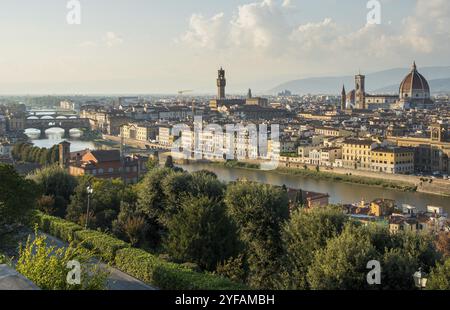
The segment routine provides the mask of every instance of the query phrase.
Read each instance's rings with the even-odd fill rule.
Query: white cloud
[[[123,40],[120,36],[113,32],[107,32],[103,38],[103,40],[108,47],[112,47],[123,44]]]
[[[309,61],[325,62],[324,58],[336,61],[337,57],[346,58],[352,65],[358,58],[362,62],[368,58],[375,63],[386,65],[386,60],[396,63],[414,58],[421,55],[429,55],[437,51],[444,52],[449,51],[450,27],[450,0],[416,0],[413,14],[405,19],[400,27],[387,22],[380,25],[365,25],[358,29],[348,29],[328,17],[320,21],[291,25],[288,21],[289,14],[295,13],[297,9],[293,7],[291,0],[262,0],[238,6],[234,14],[227,19],[222,12],[210,18],[206,18],[198,14],[192,15],[189,25],[189,29],[181,38],[184,43],[199,47],[217,49],[218,53],[227,54],[239,53],[258,54],[265,54],[267,58],[282,59],[286,62],[290,61],[297,64],[302,62],[301,58],[305,58]]]
[[[210,18],[206,18],[199,14],[193,14],[190,19],[189,24],[189,30],[181,37],[181,41],[191,44],[198,47],[207,48],[216,48],[220,47],[226,42],[226,38],[222,35],[226,34],[225,27],[224,13],[219,13]]]

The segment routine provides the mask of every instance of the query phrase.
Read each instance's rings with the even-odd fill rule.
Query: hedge
[[[165,261],[143,250],[132,248],[122,249],[117,251],[115,259],[115,265],[123,271],[143,281],[156,286],[161,289],[184,290],[238,290],[249,289],[243,285],[234,283],[228,279],[208,273],[202,273],[196,272],[189,268],[179,264],[171,263]]]
[[[38,225],[41,230],[53,236],[68,242],[74,240],[76,232],[84,229],[81,226],[71,222],[55,217],[51,216],[38,212],[35,217]]]
[[[144,282],[162,289],[185,290],[232,290],[249,289],[243,285],[235,283],[228,279],[208,273],[203,273],[197,272],[186,266],[168,262],[141,249],[131,248],[130,244],[99,231],[85,230],[80,226],[68,221],[38,212],[36,216],[36,222],[41,230],[65,241],[69,241],[73,240],[82,246],[98,255],[107,262],[115,264],[122,271]]]
[[[107,262],[114,262],[115,255],[117,250],[130,247],[131,245],[121,240],[115,238],[107,234],[101,232],[88,230],[75,231],[75,241],[80,243],[81,245],[89,250],[91,250],[98,255]]]

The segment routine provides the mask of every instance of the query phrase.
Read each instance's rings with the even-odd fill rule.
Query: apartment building
[[[145,123],[131,123],[123,125],[120,129],[121,131],[121,135],[126,139],[132,139],[142,141],[156,140],[157,134],[157,130],[156,126],[151,124]]]
[[[374,172],[381,172],[391,174],[414,174],[414,152],[412,149],[396,147],[380,147],[372,150],[371,155],[371,170]]]
[[[371,151],[379,145],[372,140],[366,139],[348,139],[343,142],[342,147],[342,151],[343,167],[349,169],[363,170],[367,171],[371,171]]]

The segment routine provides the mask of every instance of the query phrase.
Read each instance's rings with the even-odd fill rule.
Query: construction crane
[[[195,91],[193,90],[180,90],[179,92],[178,90],[178,94],[182,96],[183,95],[186,93],[189,93]]]

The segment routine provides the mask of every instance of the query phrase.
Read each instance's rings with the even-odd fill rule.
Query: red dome
[[[428,98],[430,93],[430,89],[429,85],[427,81],[417,70],[415,62],[411,71],[404,79],[400,86],[400,98],[407,98],[409,97],[413,99],[416,97],[420,97],[421,99]]]

